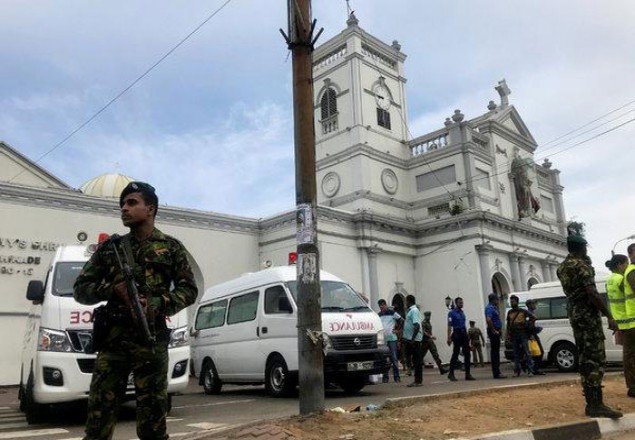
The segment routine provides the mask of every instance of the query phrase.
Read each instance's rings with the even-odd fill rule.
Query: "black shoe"
[[[536,375],[541,376],[545,376],[546,374],[545,372],[539,371],[534,371],[533,373],[536,377]]]
[[[473,381],[477,380],[470,374],[467,374],[469,375],[466,375],[465,380],[468,381]]]
[[[627,396],[633,398],[635,398],[635,389],[629,389],[627,393]]]
[[[418,382],[414,382],[409,384],[408,383],[407,387],[421,387],[422,385],[423,384]]]
[[[450,372],[448,375],[448,379],[451,381],[457,381],[457,380],[453,372]]]
[[[495,379],[505,379],[508,377],[505,375],[500,374],[493,377]]]
[[[445,369],[446,368],[441,368],[439,371],[441,375],[445,375],[448,374],[449,370]]]

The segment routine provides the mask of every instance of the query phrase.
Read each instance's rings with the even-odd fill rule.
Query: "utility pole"
[[[316,184],[312,57],[313,47],[322,30],[314,37],[315,22],[311,15],[311,0],[288,0],[288,35],[281,31],[292,53],[296,190],[297,238],[297,282],[299,374],[299,409],[301,415],[324,411],[324,383],[322,325],[321,318],[321,296],[319,266],[319,253],[317,243],[317,197]]]

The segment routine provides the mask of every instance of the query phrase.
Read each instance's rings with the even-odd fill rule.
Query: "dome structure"
[[[86,182],[80,187],[80,191],[85,194],[91,196],[105,198],[111,198],[118,199],[122,191],[131,182],[135,180],[125,175],[114,173],[106,173],[91,179]]]

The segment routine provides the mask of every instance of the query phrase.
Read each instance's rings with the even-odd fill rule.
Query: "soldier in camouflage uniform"
[[[107,300],[109,322],[103,346],[97,356],[90,389],[85,440],[104,440],[112,438],[118,407],[125,394],[129,374],[133,372],[137,406],[137,435],[142,440],[161,440],[169,438],[166,432],[168,361],[168,347],[170,332],[166,324],[166,317],[176,313],[194,302],[197,296],[197,288],[184,246],[176,239],[164,234],[153,226],[158,206],[158,199],[152,186],[142,182],[131,182],[123,191],[120,197],[121,217],[124,225],[131,230],[118,243],[119,250],[126,250],[134,257],[133,273],[139,286],[140,300],[145,309],[149,326],[156,340],[153,346],[145,342],[133,320],[126,286],[110,242],[103,243],[85,265],[74,286],[74,298],[82,304],[94,304]]]
[[[587,254],[587,243],[581,233],[581,224],[571,224],[569,228],[569,234],[567,242],[569,253],[557,270],[557,274],[568,300],[567,305],[568,316],[572,327],[578,353],[579,371],[586,402],[585,414],[590,417],[597,417],[620,418],[623,414],[604,405],[602,393],[602,382],[605,364],[605,350],[601,316],[607,316],[609,328],[615,331],[617,326],[596,288],[595,283],[595,272],[590,259]]]
[[[443,367],[442,362],[439,356],[435,342],[436,338],[432,333],[432,327],[430,319],[431,317],[431,311],[424,311],[424,319],[422,323],[423,334],[422,349],[422,359],[429,351],[433,357],[438,367],[440,374],[444,375],[449,372]]]

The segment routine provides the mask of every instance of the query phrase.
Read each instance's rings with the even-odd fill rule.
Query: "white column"
[[[551,272],[549,267],[549,263],[546,261],[541,261],[541,265],[543,278],[543,281],[546,282],[552,281]]]
[[[378,273],[377,264],[377,259],[378,251],[375,249],[367,249],[368,256],[369,278],[369,285],[370,289],[368,293],[370,302],[370,305],[373,310],[378,310],[378,306],[377,303],[379,299]]]
[[[520,275],[519,278],[520,288],[519,290],[523,291],[527,290],[527,263],[525,257],[519,255],[518,259],[518,263]]]
[[[552,281],[559,281],[557,274],[558,263],[553,263],[549,265],[550,268]]]
[[[486,298],[492,290],[491,281],[492,276],[490,268],[489,259],[491,251],[493,248],[489,245],[484,244],[480,245],[476,245],[476,249],[478,254],[481,277],[482,281],[481,290],[482,288],[483,297]]]
[[[519,291],[523,290],[521,286],[519,270],[518,261],[518,256],[514,252],[509,255],[509,263],[511,271],[512,283],[514,291]]]

